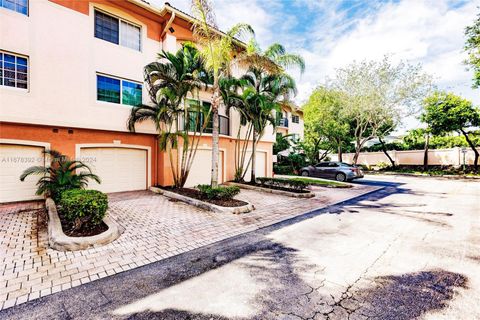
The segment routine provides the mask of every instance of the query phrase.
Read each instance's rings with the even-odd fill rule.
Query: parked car
[[[356,166],[352,165],[342,162],[322,162],[315,165],[311,166],[304,167],[300,169],[300,176],[308,176],[322,178],[330,179],[334,179],[338,181],[350,181],[356,179],[363,178],[364,176],[362,170]]]

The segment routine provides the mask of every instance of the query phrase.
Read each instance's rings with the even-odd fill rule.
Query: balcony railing
[[[288,118],[280,118],[278,121],[278,126],[280,127],[284,127],[288,128]]]
[[[189,118],[186,122],[182,113],[179,117],[179,124],[178,126],[179,130],[184,130],[188,122],[188,131],[193,132],[199,132],[202,124],[203,124],[203,114],[200,114],[200,116],[197,120],[197,116],[196,112],[189,112]],[[230,135],[230,124],[229,117],[224,116],[219,114],[219,133],[222,135]],[[205,133],[212,133],[213,129],[213,120],[211,116],[207,124],[207,125],[203,131]]]

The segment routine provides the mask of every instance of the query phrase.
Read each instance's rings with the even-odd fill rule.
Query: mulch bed
[[[213,199],[209,199],[203,196],[203,195],[199,190],[190,188],[168,188],[162,187],[163,189],[183,195],[192,198],[213,204],[224,207],[238,207],[243,206],[248,204],[247,202],[235,199],[223,200]]]
[[[241,184],[253,186],[257,187],[262,188],[277,190],[285,191],[294,193],[303,194],[311,192],[308,190],[300,190],[291,188],[274,186],[266,185],[262,185],[257,183],[243,182],[235,182]]]
[[[63,232],[68,236],[73,237],[83,237],[94,236],[102,233],[108,230],[108,226],[102,221],[100,224],[96,225],[83,224],[81,228],[77,230],[73,230],[73,224],[66,220],[60,210],[58,210],[58,214],[61,222]]]

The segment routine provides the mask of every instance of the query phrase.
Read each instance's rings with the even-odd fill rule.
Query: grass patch
[[[303,177],[296,177],[294,178],[289,178],[290,180],[299,181],[306,183],[310,185],[315,185],[324,187],[335,188],[349,188],[353,186],[341,182],[326,180],[315,179]]]

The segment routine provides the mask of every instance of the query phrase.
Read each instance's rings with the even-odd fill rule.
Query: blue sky
[[[415,64],[420,63],[426,72],[432,75],[439,88],[452,91],[467,98],[480,106],[480,90],[471,89],[471,74],[461,62],[466,58],[463,51],[464,37],[463,32],[466,25],[472,23],[480,6],[480,0],[391,0],[387,1],[359,0],[347,0],[341,1],[325,0],[213,0],[218,24],[221,29],[227,29],[234,24],[240,22],[249,23],[255,29],[257,40],[263,48],[275,42],[283,43],[289,51],[301,54],[306,60],[306,72],[300,76],[294,72],[299,90],[296,100],[299,104],[306,100],[315,86],[324,83],[328,77],[332,77],[336,69],[344,66],[355,60],[372,60],[379,59],[388,54],[394,62],[402,60]],[[171,4],[186,12],[190,12],[190,0],[170,0]],[[406,127],[416,126],[415,121],[408,121]],[[164,3],[158,0],[153,3],[160,5]]]

